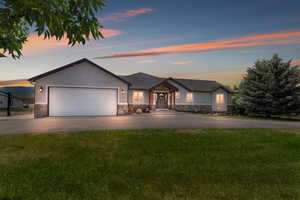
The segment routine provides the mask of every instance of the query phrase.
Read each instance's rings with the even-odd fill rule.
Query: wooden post
[[[173,109],[175,109],[175,105],[176,101],[175,103],[176,99],[175,90],[173,93]]]
[[[7,93],[7,116],[11,116],[10,109],[12,101],[11,96],[11,94],[9,93]]]
[[[151,110],[152,109],[153,101],[153,95],[152,97],[153,94],[151,90],[149,93],[149,109]]]

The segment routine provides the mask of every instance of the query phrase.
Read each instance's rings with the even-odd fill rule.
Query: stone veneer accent
[[[35,104],[34,107],[34,117],[37,118],[48,117],[48,105],[46,104]]]
[[[48,105],[46,104],[35,104],[34,107],[34,117],[37,118],[41,118],[50,116],[48,114]],[[117,112],[118,115],[123,115],[128,114],[129,110],[128,112],[128,105],[118,105],[117,108],[118,109]]]
[[[146,104],[140,105],[129,104],[128,107],[128,111],[131,113],[135,113],[138,108],[139,110],[139,108],[143,110],[144,113],[147,109],[150,109],[150,106]]]
[[[117,115],[123,115],[128,114],[129,111],[128,106],[129,105],[118,105],[117,108]]]
[[[210,113],[212,112],[212,106],[210,105],[176,105],[175,108],[175,110],[182,111],[195,112]]]
[[[210,105],[176,105],[175,108],[175,110],[182,111],[194,112],[207,113],[212,113],[212,106]],[[150,106],[145,104],[143,105],[136,105],[130,104],[128,105],[118,105],[117,108],[118,109],[117,114],[120,115],[124,115],[130,113],[135,113],[138,108],[142,109],[144,113],[147,110],[145,109],[150,109]],[[34,117],[37,118],[48,117],[48,105],[46,104],[35,104],[34,109]],[[232,105],[228,105],[227,108],[227,113],[232,113],[233,107]]]

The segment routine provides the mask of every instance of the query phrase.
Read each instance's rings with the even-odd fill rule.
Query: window
[[[224,94],[216,94],[216,103],[219,104],[224,104],[225,103],[224,98]]]
[[[181,93],[177,92],[175,94],[176,99],[179,99],[180,98],[180,94]]]
[[[132,99],[133,97],[133,102],[136,103],[140,103],[140,104],[144,102],[144,93],[141,91],[135,91],[134,90],[133,95]]]
[[[188,102],[192,102],[193,100],[193,93],[187,93],[186,98],[187,103]]]

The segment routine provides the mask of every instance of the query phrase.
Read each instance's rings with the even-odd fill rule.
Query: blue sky
[[[63,41],[59,43],[53,40],[43,41],[32,36],[24,49],[24,55],[19,61],[8,58],[1,58],[0,80],[21,79],[27,78],[50,70],[81,58],[86,57],[117,74],[128,74],[140,71],[160,76],[172,76],[188,78],[217,80],[226,84],[237,83],[244,71],[258,59],[269,58],[276,52],[285,59],[294,59],[296,63],[300,62],[300,1],[294,0],[266,0],[254,1],[228,0],[224,1],[216,0],[205,1],[193,0],[186,1],[174,0],[128,0],[124,1],[110,0],[107,5],[98,15],[106,33],[106,39],[97,41],[91,41],[85,46],[67,47]],[[156,52],[155,56],[143,56],[146,52]],[[234,43],[234,47],[228,46],[227,40]],[[196,48],[187,46],[189,44],[196,44]],[[248,43],[244,46],[240,46],[239,43]],[[111,57],[106,59],[100,58],[106,56]]]

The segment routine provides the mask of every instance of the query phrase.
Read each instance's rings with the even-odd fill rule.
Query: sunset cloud
[[[154,63],[158,61],[154,60],[138,60],[140,61],[136,61],[136,63],[142,63],[140,64],[149,63]]]
[[[68,46],[68,39],[64,36],[61,40],[57,40],[54,38],[46,39],[42,36],[39,37],[37,34],[33,34],[28,37],[28,41],[24,44],[23,51],[24,55],[32,55],[38,53],[50,51],[55,49],[59,49],[64,48]],[[102,29],[100,30],[105,38],[109,38],[117,36],[122,34],[122,32],[118,30],[110,29]]]
[[[299,66],[300,66],[300,59],[296,59],[292,61],[292,64]]]
[[[201,72],[197,73],[181,74],[170,74],[162,77],[166,78],[170,77],[177,78],[191,79],[198,80],[214,80],[230,86],[237,85],[241,80],[246,73],[242,71],[236,70],[232,70],[230,71],[209,72]]]
[[[109,38],[121,35],[123,32],[118,30],[112,29],[102,29],[101,32],[103,34],[104,38]]]
[[[149,8],[143,8],[139,9],[135,9],[129,10],[122,12],[113,13],[107,17],[99,18],[100,21],[108,21],[117,22],[125,20],[129,18],[134,17],[139,15],[148,13],[153,11],[153,9]]]
[[[189,61],[180,61],[176,62],[172,62],[172,64],[177,65],[183,65],[190,64],[193,62]]]
[[[180,74],[176,74],[165,76],[166,77],[171,77],[169,76],[176,78],[183,78],[192,79],[202,77],[222,76],[222,77],[235,74],[243,74],[246,72],[236,70],[232,70],[230,71],[225,71],[209,72],[202,72],[196,73]]]
[[[34,86],[28,81],[24,79],[19,79],[21,80],[14,80],[4,81],[0,81],[0,87],[5,87],[20,86],[32,86],[30,87]]]
[[[226,40],[222,40],[211,42],[201,43],[187,44],[171,46],[164,47],[134,52],[116,54],[104,56],[96,57],[99,58],[114,58],[131,57],[154,56],[171,55],[186,54],[206,52],[215,51],[219,51],[232,50],[244,48],[251,48],[255,47],[275,45],[279,45],[300,44],[300,30],[295,31],[290,31],[270,33],[250,35],[241,37],[234,38]]]

